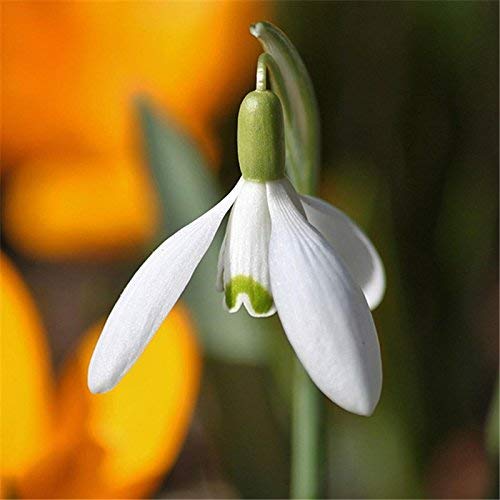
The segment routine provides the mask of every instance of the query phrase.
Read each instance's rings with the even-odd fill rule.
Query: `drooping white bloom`
[[[136,360],[179,298],[213,239],[226,213],[231,211],[217,269],[217,288],[224,293],[224,303],[229,312],[235,312],[243,305],[252,316],[265,317],[277,312],[290,342],[309,375],[326,396],[343,408],[360,415],[371,415],[378,401],[382,383],[380,349],[370,309],[378,305],[385,291],[385,276],[381,259],[366,235],[342,212],[320,199],[299,195],[284,175],[284,152],[268,150],[282,141],[281,108],[278,99],[269,91],[252,92],[243,102],[239,118],[238,144],[242,177],[230,193],[213,208],[166,240],[144,263],[130,281],[111,312],[94,352],[89,369],[88,385],[92,392],[103,392],[113,388]]]

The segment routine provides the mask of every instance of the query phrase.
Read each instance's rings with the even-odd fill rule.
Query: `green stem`
[[[299,361],[295,358],[294,363],[293,385],[294,389],[293,395],[292,434],[291,489],[290,494],[293,499],[311,499],[321,497],[320,478],[321,437],[322,422],[321,399],[321,394],[312,382]]]

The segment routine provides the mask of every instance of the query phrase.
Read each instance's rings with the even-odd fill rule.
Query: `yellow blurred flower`
[[[207,2],[69,2],[42,3],[34,1],[6,2],[2,7],[2,161],[4,167],[11,167],[5,215],[7,220],[6,235],[21,250],[35,256],[58,258],[104,255],[135,246],[152,235],[157,219],[153,189],[139,172],[141,165],[135,156],[138,138],[131,99],[136,92],[147,92],[198,140],[213,161],[217,153],[212,131],[215,121],[228,103],[237,97],[248,76],[247,65],[258,52],[258,45],[248,34],[248,25],[266,14],[270,5],[265,3],[223,1]],[[93,224],[97,207],[102,213],[109,209],[121,212],[121,217]],[[85,190],[85,196],[68,197],[65,188]],[[68,220],[80,230],[76,240],[69,236]],[[99,199],[95,208],[94,190],[99,198],[105,189],[108,202],[103,206]],[[46,233],[31,230],[42,219]],[[22,184],[29,176],[33,177],[25,195]],[[51,183],[50,195],[37,193]],[[127,184],[127,200],[123,195],[123,181]],[[112,245],[107,230],[114,232]],[[31,207],[25,203],[26,198],[31,199]],[[80,179],[83,187],[75,188]],[[68,211],[66,219],[61,209]]]
[[[53,405],[54,389],[48,353],[38,312],[21,278],[6,257],[0,254],[0,271],[1,275],[0,290],[1,317],[0,382],[0,410],[1,475],[6,481],[19,478],[40,457],[52,425],[51,418]]]
[[[42,328],[33,303],[21,279],[7,258],[1,257],[2,280],[1,379],[1,463],[2,495],[29,498],[135,498],[151,494],[158,485],[165,473],[174,463],[186,434],[196,399],[200,375],[200,358],[191,323],[185,310],[180,304],[164,323],[137,365],[114,391],[94,397],[86,388],[86,372],[91,353],[103,324],[94,325],[84,336],[80,346],[67,362],[56,387],[51,372]]]

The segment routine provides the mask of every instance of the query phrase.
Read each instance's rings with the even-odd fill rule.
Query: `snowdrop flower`
[[[282,108],[278,97],[269,90],[257,90],[247,95],[241,106],[238,119],[238,154],[242,176],[230,193],[215,206],[170,237],[152,253],[129,282],[113,309],[96,346],[89,368],[88,385],[95,394],[111,389],[133,365],[178,299],[210,245],[226,213],[231,211],[218,265],[217,288],[224,293],[224,306],[231,312],[237,312],[242,304],[253,317],[267,317],[277,312],[290,342],[310,377],[326,396],[343,408],[360,415],[371,415],[378,401],[382,382],[380,350],[370,308],[376,307],[382,298],[385,287],[384,269],[376,250],[361,230],[343,213],[320,199],[299,195],[285,176],[285,157]]]

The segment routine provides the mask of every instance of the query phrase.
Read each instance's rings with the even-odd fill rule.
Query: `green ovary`
[[[251,277],[242,275],[238,275],[230,279],[232,280],[225,285],[225,298],[226,304],[229,309],[233,309],[236,305],[236,301],[239,294],[247,294],[254,310],[258,314],[265,314],[273,307],[273,299],[270,293],[260,284]]]

